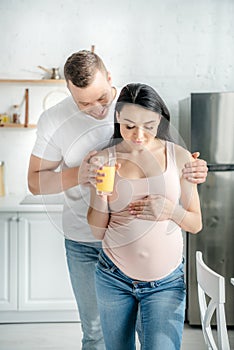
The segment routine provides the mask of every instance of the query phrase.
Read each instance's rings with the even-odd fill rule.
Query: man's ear
[[[107,79],[110,84],[112,84],[112,80],[111,73],[109,72],[107,72]]]
[[[70,91],[70,89],[69,80],[66,80],[66,85],[68,90]]]

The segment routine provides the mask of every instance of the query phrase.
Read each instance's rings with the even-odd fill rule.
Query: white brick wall
[[[132,81],[143,82],[153,85],[165,100],[170,108],[174,125],[177,126],[178,118],[178,101],[193,91],[234,91],[234,0],[157,0],[98,0],[83,0],[53,1],[13,0],[11,1],[0,1],[0,77],[40,78],[42,74],[37,65],[48,67],[58,66],[62,67],[67,57],[73,52],[96,45],[96,51],[104,60],[112,73],[114,85],[121,86]],[[0,130],[0,160],[6,160],[8,191],[15,193],[26,191],[27,160],[29,156],[34,138],[30,132]],[[0,97],[5,93],[0,86]],[[15,182],[16,174],[20,175],[19,180]],[[14,158],[24,161],[15,163]]]

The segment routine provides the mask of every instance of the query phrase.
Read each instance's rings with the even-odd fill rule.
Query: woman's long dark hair
[[[114,126],[114,133],[110,141],[110,145],[116,144],[122,141],[122,137],[120,131],[120,125],[117,121],[116,114],[121,111],[125,104],[135,104],[140,106],[148,110],[158,113],[162,116],[161,118],[156,137],[164,140],[173,141],[169,131],[170,119],[170,114],[163,100],[153,88],[145,84],[137,83],[130,83],[124,87],[121,91],[115,107]]]

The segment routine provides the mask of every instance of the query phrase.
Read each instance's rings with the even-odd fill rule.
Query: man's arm
[[[186,163],[182,171],[183,177],[184,178],[188,180],[190,182],[196,184],[200,184],[205,182],[207,177],[208,169],[206,161],[198,158],[200,154],[199,152],[196,152],[192,154],[192,155],[195,160],[191,162]]]
[[[74,168],[70,168],[60,171],[55,171],[59,166],[61,162],[55,161],[50,161],[31,155],[30,160],[28,174],[28,185],[29,189],[34,195],[41,194],[50,194],[59,193],[72,187],[78,185],[78,167]]]
[[[92,151],[85,157],[81,165],[76,167],[63,169],[60,171],[55,171],[61,163],[61,161],[51,161],[47,160],[31,155],[30,160],[28,174],[28,183],[29,189],[34,195],[41,194],[49,194],[60,193],[80,184],[87,184],[89,180],[89,169],[90,167],[89,160],[92,156],[96,154],[96,151]]]

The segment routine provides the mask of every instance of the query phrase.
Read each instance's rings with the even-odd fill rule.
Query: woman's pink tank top
[[[115,192],[113,195],[114,200],[110,202],[111,218],[103,240],[103,249],[108,256],[122,272],[133,279],[144,281],[151,281],[160,279],[170,274],[182,262],[183,245],[182,233],[180,227],[171,220],[159,221],[152,221],[139,219],[130,214],[128,210],[128,205],[133,201],[141,199],[150,194],[157,194],[161,195],[177,204],[180,197],[180,180],[175,158],[174,144],[170,142],[166,142],[166,146],[167,166],[165,172],[158,176],[148,178],[130,179],[121,177],[117,172],[115,183]]]

